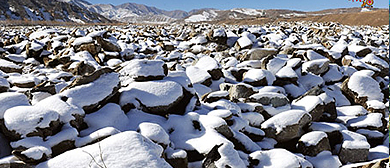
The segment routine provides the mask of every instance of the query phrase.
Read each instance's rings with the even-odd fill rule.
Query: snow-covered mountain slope
[[[152,22],[154,23],[169,22],[173,21],[187,17],[191,13],[179,10],[168,11],[156,8],[157,7],[152,7],[141,4],[131,3],[127,3],[119,5],[105,4],[97,4],[93,5],[83,0],[60,0],[77,5],[82,8],[94,13],[98,13],[104,16],[109,19],[118,21],[123,22]]]
[[[232,11],[248,15],[263,15],[265,14],[263,10],[250,9],[246,8],[234,8],[236,9],[231,9],[231,11]]]
[[[85,7],[89,5],[93,5],[89,2],[84,0],[57,0],[57,1],[70,3],[76,5],[80,7]]]
[[[147,6],[139,4],[131,3],[127,3],[120,5],[116,6],[109,4],[103,4],[91,5],[86,8],[92,12],[99,13],[108,18],[111,19],[123,22],[169,22],[174,20],[179,19],[188,15],[185,11],[166,11],[152,7]]]
[[[199,12],[197,13],[199,14],[196,14],[192,15],[185,19],[185,22],[195,22],[210,21],[217,17],[218,15],[219,14],[215,12],[218,10],[210,10],[206,11],[207,10]]]
[[[0,20],[18,20],[41,21],[48,21],[67,22],[88,23],[105,22],[112,22],[101,15],[89,11],[79,7],[81,4],[88,5],[89,3],[85,1],[79,0],[41,0],[0,0]]]
[[[210,21],[214,21],[232,19],[236,19],[255,18],[264,17],[266,16],[266,12],[265,10],[261,10],[246,8],[234,8],[236,9],[226,10],[206,9],[199,10],[183,20],[186,22],[197,22]]]

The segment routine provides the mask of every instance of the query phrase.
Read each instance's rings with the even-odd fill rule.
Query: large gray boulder
[[[141,109],[146,112],[159,115],[164,116],[168,114],[183,114],[190,100],[193,95],[186,90],[177,82],[164,80],[159,81],[137,82],[130,83],[132,84],[122,89],[120,98],[119,103],[124,111],[127,112],[132,108],[137,108]]]
[[[136,59],[129,61],[122,64],[120,70],[117,72],[120,74],[121,86],[125,86],[127,85],[133,81],[143,81],[160,80],[164,78],[167,75],[168,71],[167,66],[163,61],[157,60],[144,60]]]
[[[87,113],[91,113],[97,110],[102,107],[112,98],[116,95],[120,87],[119,75],[109,68],[102,68],[89,75],[76,78],[71,84],[66,87],[62,89],[59,95],[63,97],[67,103],[80,107]]]
[[[34,136],[39,136],[44,138],[55,134],[60,131],[61,125],[59,119],[59,114],[56,112],[42,107],[32,106],[18,106],[9,109],[5,111],[4,116],[4,125],[8,131],[4,132],[5,134],[13,140],[17,140],[22,138]]]
[[[357,133],[351,131],[345,130],[343,130],[342,133],[343,136],[343,140],[339,154],[340,161],[345,164],[349,162],[351,163],[362,162],[367,161],[370,147],[370,145],[367,141],[366,137]]]
[[[227,89],[229,93],[230,100],[238,100],[240,98],[248,98],[252,95],[256,93],[255,89],[250,85],[242,83],[238,84],[232,85]]]
[[[303,128],[308,125],[311,121],[311,116],[307,112],[300,110],[290,110],[278,114],[272,117],[261,124],[261,129],[265,132],[267,137],[273,138],[277,140],[279,142],[285,142],[295,138],[299,137],[304,134],[304,132]]]
[[[262,105],[275,107],[275,108],[288,105],[289,103],[289,99],[284,95],[279,93],[269,92],[259,92],[261,93],[257,93],[250,96],[248,100],[250,102],[254,102],[262,104]]]
[[[321,152],[327,150],[327,151],[331,151],[331,148],[329,142],[328,137],[326,133],[321,131],[313,131],[303,135],[299,140],[297,146],[297,150],[304,155],[315,156]]]
[[[101,49],[101,45],[97,43],[94,39],[88,36],[84,37],[81,37],[77,38],[72,42],[72,46],[76,52],[84,51],[88,51],[93,56],[99,53]]]
[[[241,57],[240,58],[241,61],[252,60],[260,60],[268,56],[272,56],[277,54],[278,52],[278,50],[277,49],[269,48],[255,48],[257,49],[252,49],[247,52]]]
[[[383,93],[382,93],[378,82],[373,78],[374,74],[374,72],[370,70],[362,70],[357,72],[356,72],[349,78],[344,81],[341,86],[341,89],[343,93],[348,99],[351,103],[355,104],[359,104],[363,106],[363,107],[367,107],[366,101],[370,101],[375,100],[382,102],[384,98],[384,97]]]

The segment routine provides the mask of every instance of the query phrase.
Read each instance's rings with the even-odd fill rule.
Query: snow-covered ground
[[[0,90],[0,167],[27,164],[37,168],[46,167],[176,167],[205,168],[278,167],[282,168],[297,167],[307,168],[350,167],[374,163],[388,157],[389,149],[388,117],[389,113],[389,38],[388,25],[380,27],[358,26],[351,27],[333,23],[281,22],[275,25],[255,26],[211,25],[207,24],[151,26],[146,25],[73,27],[1,27]],[[215,11],[209,10],[187,18],[188,22],[204,21],[216,16]],[[262,11],[247,9],[235,9],[232,11],[249,15],[260,15]],[[37,12],[26,8],[29,13]]]

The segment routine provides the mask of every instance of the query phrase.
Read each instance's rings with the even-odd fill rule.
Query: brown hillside
[[[332,14],[320,16],[312,16],[304,18],[279,19],[277,20],[281,21],[283,20],[292,21],[299,21],[301,20],[319,22],[338,22],[342,24],[349,25],[364,25],[379,26],[389,24],[389,14],[388,10],[375,10],[377,11],[363,12],[352,13],[338,14]]]
[[[389,24],[389,11],[385,9],[380,9],[375,11],[365,12],[351,12],[339,14],[333,14],[313,16],[302,17],[282,18],[259,18],[243,19],[231,20],[233,19],[227,20],[220,20],[212,23],[223,24],[240,24],[244,25],[263,24],[276,22],[281,21],[303,21],[326,22],[338,22],[342,24],[349,25],[362,25],[379,26]]]

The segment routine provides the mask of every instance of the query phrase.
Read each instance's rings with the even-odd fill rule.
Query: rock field
[[[115,167],[234,168],[297,167],[304,168],[369,167],[382,166],[388,163],[389,149],[388,117],[389,113],[389,26],[374,27],[366,26],[347,26],[335,23],[289,22],[281,22],[271,25],[249,26],[194,24],[107,26],[73,27],[0,27],[0,167],[62,167],[76,168],[95,167],[108,168]]]

